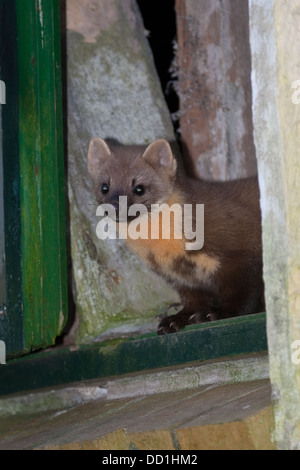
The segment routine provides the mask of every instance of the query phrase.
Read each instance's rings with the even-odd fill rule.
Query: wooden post
[[[251,68],[248,30],[248,0],[242,0],[176,0],[178,41],[179,92],[180,102],[180,126],[184,157],[190,173],[202,178],[217,180],[233,179],[256,174],[256,159],[253,141],[251,103],[251,87],[250,76]]]
[[[267,313],[267,329],[270,359],[270,370],[273,394],[275,417],[275,438],[279,449],[300,449],[300,289],[300,148],[299,144],[300,126],[299,84],[300,74],[299,52],[300,48],[299,21],[300,1],[287,2],[283,0],[250,0],[250,31],[252,55],[252,64],[253,108],[255,143],[257,152],[263,225],[264,273]]]

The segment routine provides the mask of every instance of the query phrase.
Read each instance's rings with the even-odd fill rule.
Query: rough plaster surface
[[[151,272],[119,241],[99,241],[95,232],[99,220],[96,216],[96,205],[87,169],[87,153],[89,141],[95,136],[118,139],[122,144],[144,144],[161,137],[173,140],[173,130],[146,39],[142,22],[134,0],[89,0],[81,1],[67,0],[68,144],[68,166],[71,232],[71,244],[76,302],[80,320],[77,340],[81,342],[90,341],[108,328],[132,325],[138,330],[143,323],[151,321],[154,329],[157,322],[156,315],[162,313],[167,304],[178,300],[177,296],[161,279]]]
[[[293,82],[300,77],[299,49],[300,45],[299,27],[300,13],[300,1],[289,2],[282,0],[250,0],[250,32],[252,55],[253,118],[254,118],[255,142],[257,152],[263,224],[264,273],[266,292],[268,338],[270,355],[270,372],[275,407],[276,439],[279,448],[290,449],[300,449],[300,368],[292,362],[292,342],[300,339],[300,311],[299,307],[300,263],[300,151],[299,143],[300,127],[300,105],[293,103]]]

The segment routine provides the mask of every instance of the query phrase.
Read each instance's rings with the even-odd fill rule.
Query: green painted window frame
[[[246,355],[266,353],[267,349],[266,318],[265,313],[261,313],[187,327],[183,331],[163,336],[159,336],[155,333],[144,335],[140,337],[114,340],[75,347],[55,348],[10,361],[7,365],[0,367],[0,396],[7,395],[17,392],[69,384],[94,379],[117,376],[150,370],[176,366],[198,365],[206,361],[234,357],[242,357]]]
[[[1,79],[6,83],[7,95],[6,103],[2,108],[4,179],[5,244],[6,264],[6,312],[0,319],[0,339],[5,341],[8,358],[19,355],[54,344],[56,337],[60,334],[67,319],[67,291],[64,162],[60,34],[60,0],[1,0]]]
[[[17,28],[16,1],[9,2],[0,0],[0,33],[1,37],[0,44],[0,68],[1,78],[6,86],[6,104],[1,106],[2,116],[3,183],[4,209],[6,289],[6,302],[4,314],[0,318],[0,339],[5,341],[7,354],[13,355],[22,352],[24,348],[23,327],[24,316],[22,302],[21,237],[20,186],[20,168],[18,134],[19,124],[17,50]]]

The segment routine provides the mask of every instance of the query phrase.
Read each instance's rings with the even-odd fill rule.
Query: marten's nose
[[[117,213],[119,212],[119,202],[117,201],[112,201],[109,203],[113,206]]]
[[[120,193],[118,192],[113,192],[115,193],[111,194],[108,202],[112,205],[117,212],[119,211],[119,201]]]

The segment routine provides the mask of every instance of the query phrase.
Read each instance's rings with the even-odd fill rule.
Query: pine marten
[[[133,204],[142,204],[148,209],[149,230],[151,236],[151,224],[162,224],[162,212],[156,219],[152,217],[151,209],[156,204],[178,205],[182,208],[188,205],[193,208],[192,219],[193,229],[196,229],[196,205],[204,204],[204,243],[201,249],[187,249],[187,240],[184,233],[180,238],[174,223],[169,239],[162,239],[162,226],[159,226],[159,236],[155,238],[145,237],[136,239],[128,238],[127,242],[130,248],[157,273],[163,277],[176,288],[181,298],[183,308],[178,314],[163,318],[158,327],[158,334],[166,334],[178,331],[188,324],[204,322],[263,311],[264,307],[264,289],[262,275],[262,257],[261,218],[257,178],[248,178],[240,180],[224,182],[205,182],[187,177],[182,170],[178,171],[176,161],[169,143],[163,139],[156,140],[147,146],[114,146],[97,137],[90,142],[88,154],[88,168],[94,185],[96,198],[99,204],[112,204],[116,211],[116,219],[119,224],[118,215],[120,209],[119,196],[127,196],[129,209]]]

